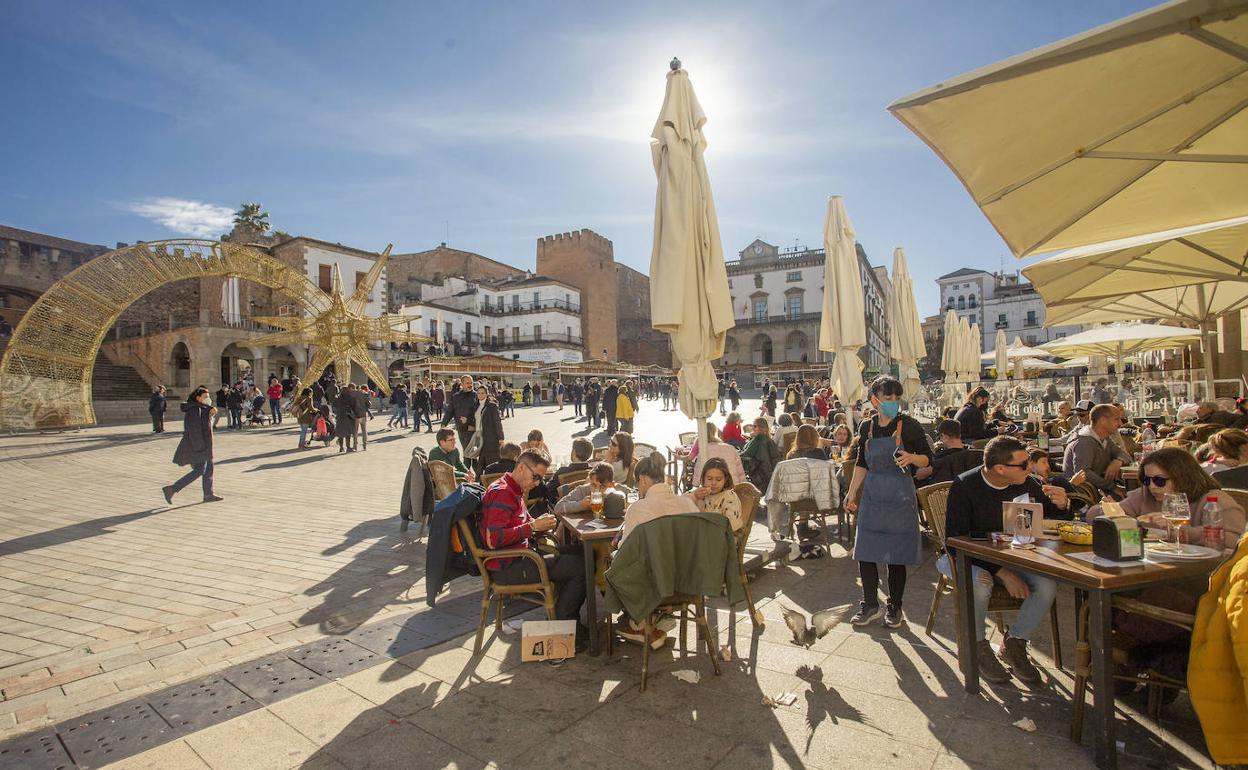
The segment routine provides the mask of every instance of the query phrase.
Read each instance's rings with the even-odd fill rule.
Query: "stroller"
[[[257,397],[251,401],[246,414],[246,424],[253,426],[263,426],[268,424],[268,417],[264,410],[265,400],[261,397]]]

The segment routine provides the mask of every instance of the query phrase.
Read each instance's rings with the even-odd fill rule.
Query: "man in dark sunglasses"
[[[990,682],[1007,682],[1010,674],[1029,684],[1040,683],[1041,675],[1028,656],[1027,645],[1032,634],[1049,612],[1056,592],[1056,583],[1049,578],[984,562],[973,561],[971,580],[973,588],[981,675]],[[1043,484],[1028,473],[1029,457],[1027,447],[1015,438],[1003,436],[990,440],[984,451],[984,464],[960,475],[950,488],[946,518],[946,536],[985,537],[990,532],[1003,530],[1003,503],[1021,499],[1042,503],[1046,519],[1070,519],[1070,500],[1062,487]],[[1001,584],[1011,595],[1024,601],[999,648],[1000,660],[986,639],[987,606],[995,583]]]

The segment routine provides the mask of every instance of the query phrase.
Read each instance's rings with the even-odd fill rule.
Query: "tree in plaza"
[[[262,235],[269,231],[269,213],[262,211],[260,203],[243,203],[234,215],[233,223],[236,229],[242,229],[251,230]]]

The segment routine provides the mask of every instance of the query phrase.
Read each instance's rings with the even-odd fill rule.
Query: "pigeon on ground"
[[[824,637],[837,623],[838,619],[834,610],[830,609],[822,610],[813,614],[809,626],[806,616],[801,612],[782,605],[785,623],[793,635],[793,643],[808,648],[814,643],[816,639]]]

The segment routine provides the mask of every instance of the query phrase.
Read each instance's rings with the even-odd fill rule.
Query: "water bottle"
[[[1204,543],[1208,547],[1221,550],[1223,542],[1223,522],[1216,496],[1210,494],[1205,500],[1201,514],[1201,521],[1203,528]]]

